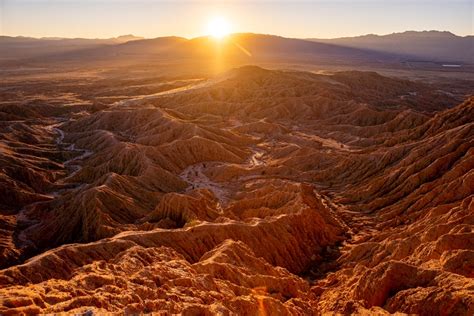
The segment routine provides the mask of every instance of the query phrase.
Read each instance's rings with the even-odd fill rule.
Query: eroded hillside
[[[304,72],[269,70],[251,66],[235,69],[212,79],[176,78],[162,82],[131,82],[121,90],[106,84],[93,91],[67,94],[59,89],[54,102],[31,100],[19,104],[9,100],[0,105],[1,133],[0,205],[1,233],[0,313],[108,312],[131,313],[167,311],[188,314],[238,314],[257,315],[344,313],[406,313],[448,315],[471,315],[474,310],[474,98],[446,91],[436,85],[386,77],[370,72],[338,72],[327,76]]]

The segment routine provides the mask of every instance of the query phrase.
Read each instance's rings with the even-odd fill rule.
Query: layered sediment
[[[17,111],[1,107],[0,242],[0,314],[80,312],[146,313],[164,311],[187,314],[213,314],[244,313],[254,315],[344,313],[467,315],[474,313],[474,230],[474,98],[466,96],[463,102],[431,85],[361,72],[341,72],[330,75],[242,67],[213,80],[176,91],[93,106],[73,106],[51,114],[41,106],[17,105]]]

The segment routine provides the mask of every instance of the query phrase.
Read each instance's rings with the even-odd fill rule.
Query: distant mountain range
[[[451,62],[468,63],[472,64],[474,61],[474,36],[458,36],[450,32],[430,31],[417,32],[415,31],[409,31],[401,33],[395,33],[387,35],[369,35],[331,39],[307,39],[319,43],[326,43],[362,49],[367,49],[376,51],[402,55],[415,60],[426,61]]]
[[[39,38],[20,36],[13,37],[9,36],[0,36],[1,43],[29,43],[49,41],[48,43],[54,45],[65,43],[75,43],[79,44],[84,43],[122,43],[135,40],[140,40],[145,38],[130,34],[126,35],[122,35],[117,37],[105,39],[95,38],[97,39],[81,38],[74,38],[52,37],[43,37]]]
[[[107,45],[115,45],[135,40],[140,40],[144,38],[131,35],[123,35],[118,37],[106,39],[67,38],[46,37],[40,38],[25,37],[21,36],[16,37],[0,36],[0,62],[3,61],[25,59],[56,54],[54,55],[80,50],[91,49]]]
[[[429,31],[425,32],[415,32],[411,31],[381,36],[367,35],[358,37],[331,39],[294,39],[271,35],[244,33],[230,35],[225,41],[217,42],[208,36],[189,39],[178,37],[163,37],[152,39],[145,39],[131,35],[127,35],[109,39],[82,39],[44,38],[40,39],[21,37],[0,37],[0,62],[8,62],[21,60],[34,61],[68,60],[75,61],[119,60],[125,58],[129,61],[136,59],[163,58],[169,59],[196,58],[200,59],[213,58],[218,54],[222,58],[247,62],[278,59],[278,60],[306,62],[328,62],[340,64],[359,62],[379,63],[413,61],[473,64],[474,48],[474,36],[460,37],[448,32]]]

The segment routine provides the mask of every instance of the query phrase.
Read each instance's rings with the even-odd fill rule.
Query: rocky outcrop
[[[10,289],[0,309],[1,313],[32,313],[47,312],[51,313],[63,311],[70,313],[87,312],[144,313],[155,311],[180,312],[184,314],[202,313],[206,314],[223,313],[237,313],[243,310],[252,315],[260,312],[273,313],[304,313],[309,307],[308,298],[308,284],[284,269],[273,267],[262,259],[256,257],[243,243],[227,240],[214,250],[205,254],[199,262],[192,264],[171,248],[145,248],[138,246],[132,246],[125,250],[121,250],[119,244],[97,256],[100,260],[75,269],[66,279],[61,278],[44,280],[22,288]],[[67,264],[69,260],[61,263],[56,260],[55,264]]]
[[[0,274],[0,283],[4,291],[9,292],[9,299],[3,302],[3,312],[47,312],[84,310],[87,305],[94,310],[120,311],[125,308],[130,312],[143,312],[163,309],[184,312],[196,308],[203,311],[215,308],[236,312],[243,307],[251,313],[262,309],[268,312],[297,311],[301,312],[308,307],[309,283],[291,273],[301,273],[320,260],[319,253],[327,246],[341,241],[344,228],[309,186],[295,186],[297,202],[284,213],[280,210],[279,215],[243,222],[236,220],[217,220],[213,223],[204,223],[179,229],[157,229],[147,232],[141,231],[121,233],[110,239],[83,245],[67,245],[44,253],[23,264],[4,270]],[[190,217],[192,210],[203,203],[211,203],[212,196],[207,192],[201,199],[191,200],[181,207],[172,203],[183,203],[173,195],[162,199],[156,210],[146,220],[152,220],[157,216],[177,221],[176,214],[181,214],[179,220]],[[175,287],[182,289],[172,296],[167,289]],[[194,214],[195,218],[203,218],[209,214]],[[87,294],[77,298],[77,290]],[[189,296],[194,296],[195,303],[190,304]],[[12,288],[19,285],[25,286],[24,290]],[[110,300],[118,292],[122,293],[120,297]],[[44,288],[50,288],[45,297]],[[263,305],[256,304],[261,299]]]

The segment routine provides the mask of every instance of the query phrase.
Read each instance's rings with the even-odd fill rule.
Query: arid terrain
[[[189,315],[317,315],[325,313],[368,314],[473,315],[474,309],[474,83],[471,74],[436,73],[393,68],[381,72],[310,67],[289,65],[283,64],[266,67],[238,65],[216,74],[164,63],[157,67],[92,67],[68,65],[67,71],[31,66],[5,68],[0,82],[0,315],[42,313],[133,313],[165,312]]]

